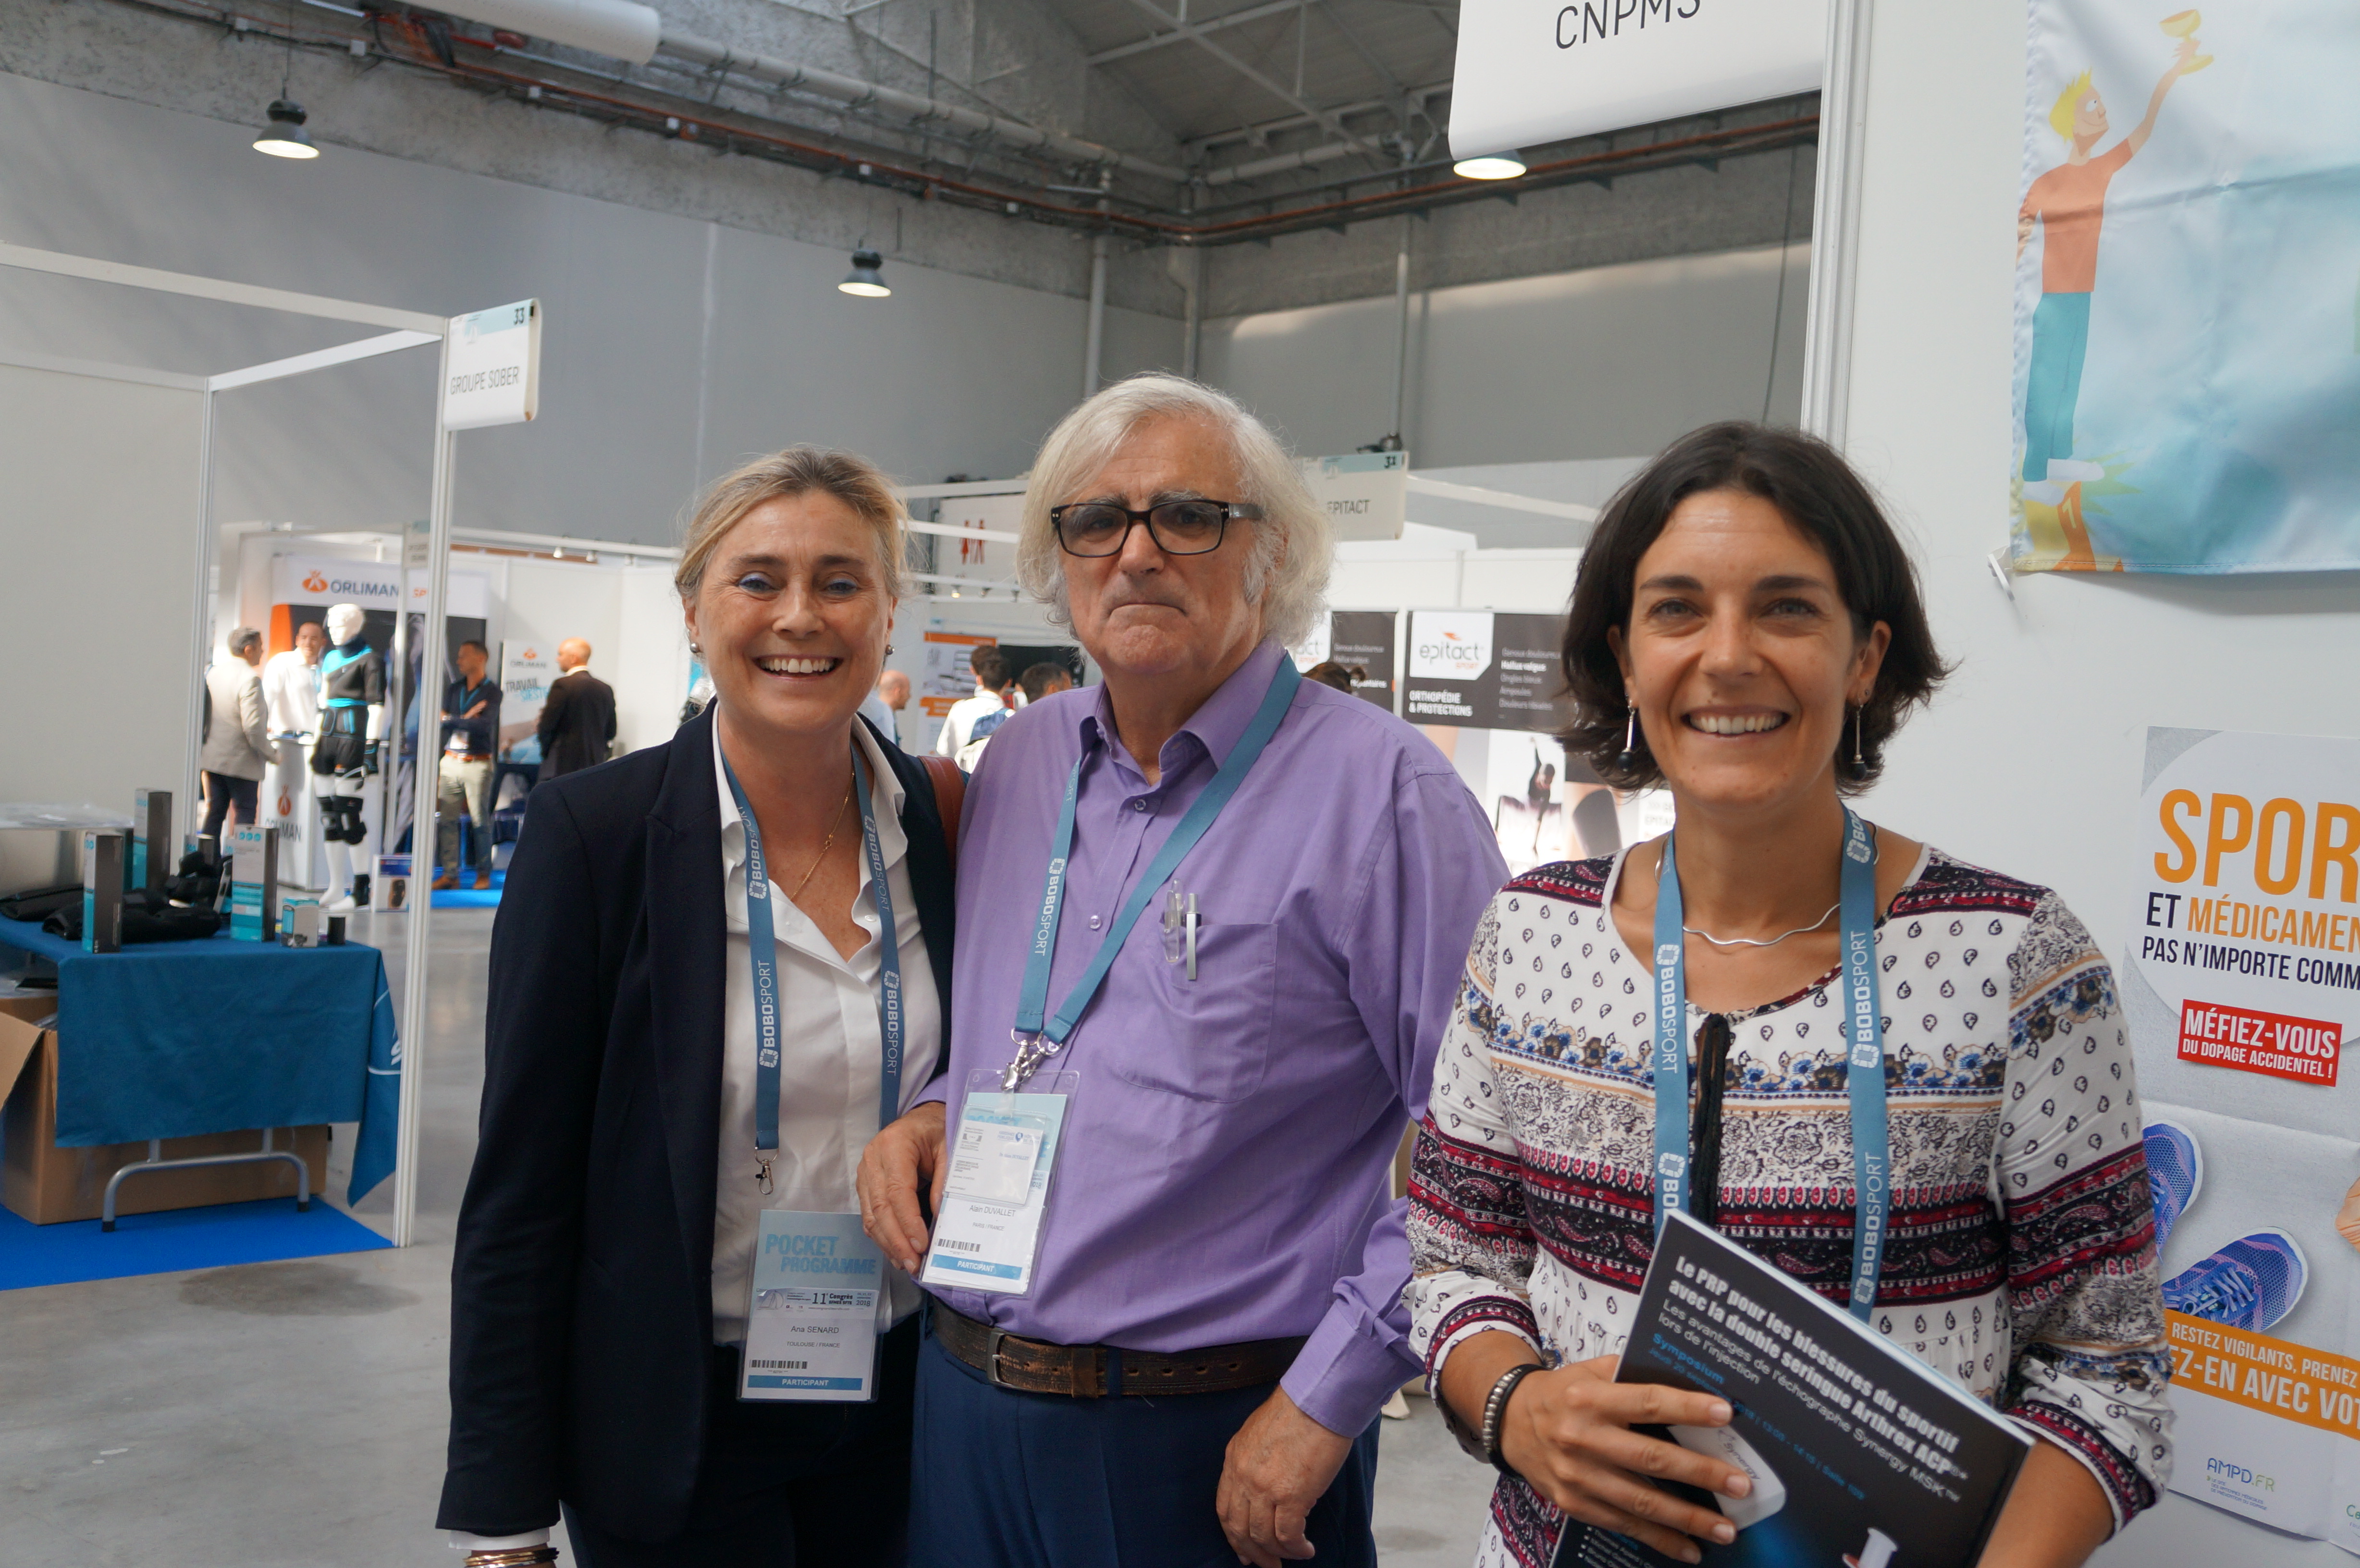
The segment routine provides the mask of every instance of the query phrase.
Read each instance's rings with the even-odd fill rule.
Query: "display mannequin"
[[[282,880],[305,888],[312,886],[314,868],[323,858],[314,853],[312,812],[298,804],[309,795],[310,749],[318,729],[320,662],[329,645],[322,626],[308,620],[297,630],[294,648],[274,656],[263,665],[262,682],[268,724],[275,755],[266,779],[261,816],[277,823],[281,833],[279,861]]]
[[[323,619],[332,646],[321,661],[321,700],[317,739],[311,759],[311,792],[319,801],[328,864],[327,912],[351,911],[369,898],[363,800],[366,778],[378,772],[378,753],[386,719],[387,677],[384,655],[363,641],[365,616],[359,605],[344,604],[331,607]]]

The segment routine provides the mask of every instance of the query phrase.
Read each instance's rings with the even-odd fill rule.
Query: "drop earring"
[[[1863,720],[1864,703],[1853,707],[1852,713],[1854,735],[1854,754],[1850,766],[1851,778],[1856,782],[1864,780],[1869,774],[1863,752]]]
[[[1626,704],[1626,734],[1624,746],[1616,761],[1618,770],[1627,773],[1633,768],[1635,735],[1635,707]]]

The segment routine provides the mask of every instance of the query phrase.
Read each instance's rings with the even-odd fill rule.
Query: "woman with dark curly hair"
[[[1613,785],[1669,789],[1677,829],[1609,858],[1543,866],[1503,888],[1480,924],[1414,1156],[1412,1339],[1460,1440],[1502,1470],[1478,1563],[1543,1568],[1569,1527],[1620,1532],[1687,1563],[1735,1534],[1727,1518],[1655,1486],[1663,1478],[1742,1497],[1743,1472],[1633,1427],[1726,1424],[1730,1407],[1710,1395],[1612,1382],[1663,1205],[1683,1207],[2026,1425],[2039,1441],[1992,1536],[1984,1564],[2074,1565],[2157,1497],[2169,1472],[2167,1353],[2136,1088],[2112,975],[2084,929],[2050,890],[1967,865],[1856,817],[1844,802],[1877,779],[1890,736],[1944,677],[1907,553],[1865,486],[1833,451],[1808,436],[1733,422],[1692,432],[1633,479],[1605,509],[1579,571],[1562,657],[1575,714],[1565,743]]]

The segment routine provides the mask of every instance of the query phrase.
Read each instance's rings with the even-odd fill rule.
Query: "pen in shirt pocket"
[[[1196,894],[1185,890],[1175,880],[1168,887],[1162,920],[1164,942],[1164,953],[1167,963],[1185,963],[1185,977],[1192,982],[1197,978],[1197,942],[1201,924]]]

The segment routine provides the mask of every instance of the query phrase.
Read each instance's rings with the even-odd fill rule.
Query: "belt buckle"
[[[989,1332],[984,1368],[989,1385],[1004,1389],[1012,1388],[1000,1375],[1000,1352],[1002,1342],[1008,1335],[1004,1329],[995,1326]]]

